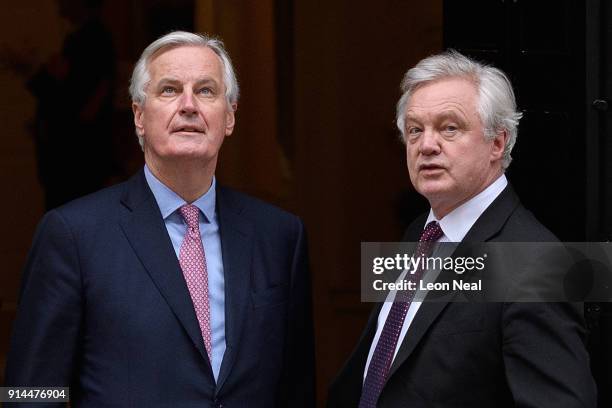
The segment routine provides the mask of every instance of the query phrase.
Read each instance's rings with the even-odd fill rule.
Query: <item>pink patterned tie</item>
[[[211,358],[211,339],[210,316],[207,265],[199,228],[199,209],[194,205],[185,204],[179,210],[187,225],[187,230],[180,249],[179,260],[191,297],[209,358]]]

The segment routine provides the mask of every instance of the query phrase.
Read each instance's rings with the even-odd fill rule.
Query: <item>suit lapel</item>
[[[503,228],[510,216],[520,204],[520,200],[512,187],[509,183],[500,194],[478,219],[466,235],[462,242],[485,242],[494,238]]]
[[[485,242],[497,235],[511,214],[518,206],[520,202],[512,187],[508,185],[478,219],[466,235],[462,242]],[[431,325],[457,293],[451,291],[443,298],[435,301],[423,302],[419,308],[407,332],[390,369],[389,378],[393,375],[412,353]],[[420,217],[408,227],[404,240],[411,242],[418,241],[426,220],[426,216]],[[462,250],[460,245],[455,252]]]
[[[158,206],[146,182],[143,170],[129,180],[124,194],[122,198],[122,204],[129,210],[121,219],[120,224],[130,244],[158,289],[202,356],[210,365],[190,295]]]
[[[242,203],[235,200],[229,191],[221,187],[217,191],[217,203],[225,282],[225,322],[226,348],[217,383],[217,391],[222,387],[228,376],[235,361],[244,320],[248,314],[246,310],[249,306],[251,281],[251,266],[253,234],[253,225],[242,212]]]

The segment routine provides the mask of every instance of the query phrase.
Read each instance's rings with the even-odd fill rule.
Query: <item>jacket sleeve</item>
[[[282,376],[283,382],[279,406],[294,407],[315,407],[315,370],[314,335],[312,311],[311,288],[306,235],[302,222],[296,218],[297,236],[291,271],[291,281],[288,322],[287,345]]]
[[[82,286],[76,242],[75,238],[64,218],[55,209],[45,216],[38,227],[23,274],[17,315],[14,323],[5,376],[6,386],[69,387],[74,374],[83,313],[81,290]],[[33,403],[37,407],[61,406],[61,404]]]
[[[523,408],[540,407],[576,407],[593,408],[597,407],[596,387],[590,371],[589,358],[584,342],[585,333],[580,304],[564,303],[542,303],[509,303],[504,306],[503,321],[503,355],[508,383],[515,401],[515,406]]]

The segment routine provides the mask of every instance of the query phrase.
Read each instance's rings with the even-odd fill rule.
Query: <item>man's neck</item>
[[[487,180],[478,190],[457,201],[451,201],[441,200],[435,203],[434,202],[430,202],[431,207],[436,219],[440,220],[447,215],[476,196],[481,193],[502,176],[504,172],[500,170],[499,172],[494,174],[490,177]]]
[[[154,176],[188,203],[192,203],[207,192],[212,184],[212,180],[216,163],[204,165],[201,162],[195,163],[186,160],[179,163],[170,165],[157,163],[149,160],[145,160],[148,168]]]
[[[462,241],[470,229],[507,186],[508,182],[503,174],[496,180],[481,192],[450,212],[442,219],[438,219],[432,209],[427,219],[426,224],[437,219],[445,235],[443,242],[447,240],[450,242],[458,242]]]

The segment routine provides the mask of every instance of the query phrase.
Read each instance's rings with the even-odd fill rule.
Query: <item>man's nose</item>
[[[440,136],[435,130],[431,129],[425,129],[422,135],[421,134],[419,149],[420,153],[426,155],[432,155],[439,154],[441,150],[440,141]]]
[[[188,115],[193,115],[197,113],[197,105],[195,100],[195,96],[193,92],[189,90],[185,90],[181,95],[180,100],[180,104],[179,109],[181,114]]]

